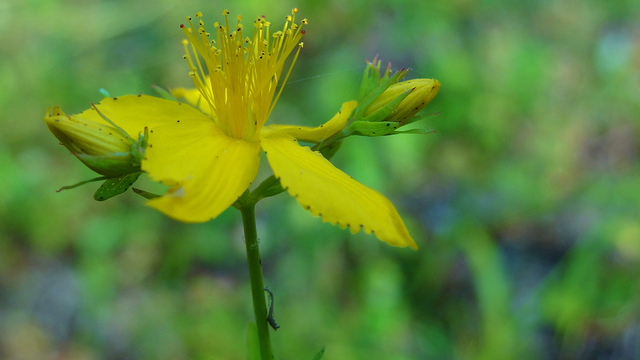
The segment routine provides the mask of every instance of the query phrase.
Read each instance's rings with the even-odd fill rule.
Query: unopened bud
[[[140,164],[147,142],[147,130],[136,142],[125,132],[107,119],[113,126],[88,120],[75,116],[65,115],[57,105],[52,111],[48,111],[43,119],[54,136],[74,155],[88,167],[99,174],[109,177],[115,177],[140,171]]]
[[[378,121],[385,121],[394,122],[401,126],[411,122],[411,119],[429,103],[436,95],[440,87],[438,80],[432,79],[415,79],[394,84],[388,87],[383,93],[372,100],[365,109],[363,115],[365,119],[369,116],[378,112],[383,116],[373,116]]]
[[[368,63],[362,79],[357,109],[346,131],[347,134],[370,136],[378,136],[405,133],[426,133],[418,130],[399,131],[396,129],[423,118],[415,116],[438,94],[440,84],[436,79],[418,79],[399,82],[405,77],[409,70],[403,69],[391,75],[390,64],[384,72],[380,72],[380,61],[376,59]]]

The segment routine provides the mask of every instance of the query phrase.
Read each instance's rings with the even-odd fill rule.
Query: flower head
[[[317,127],[266,124],[300,50],[306,19],[296,24],[294,8],[281,30],[272,32],[270,23],[262,16],[254,20],[251,36],[247,36],[240,17],[232,28],[228,22],[228,11],[224,11],[224,24],[214,23],[215,36],[205,30],[201,13],[196,14],[197,23],[187,17],[188,26],[180,25],[186,36],[185,57],[195,89],[174,89],[173,95],[184,99],[186,103],[144,96],[127,96],[103,100],[97,107],[131,135],[148,126],[149,132],[148,144],[141,165],[151,178],[171,187],[164,196],[150,200],[147,204],[175,219],[185,222],[204,222],[216,217],[235,202],[248,188],[257,175],[261,151],[265,152],[269,165],[285,190],[305,209],[326,221],[356,233],[363,230],[394,246],[417,247],[392,203],[379,193],[359,183],[335,167],[318,152],[299,144],[297,140],[318,144],[343,130],[357,106],[357,101],[347,101],[330,121]],[[86,111],[79,115],[98,121],[95,112]],[[285,61],[295,51],[294,58],[286,71]]]

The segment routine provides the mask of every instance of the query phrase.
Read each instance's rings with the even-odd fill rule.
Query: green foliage
[[[119,195],[123,193],[127,190],[135,183],[142,173],[138,172],[130,174],[106,180],[100,187],[93,196],[95,200],[100,201],[104,201],[113,197]]]
[[[417,252],[392,248],[365,234],[354,235],[313,218],[284,194],[261,202],[256,210],[265,281],[278,299],[274,307],[280,329],[272,334],[274,351],[280,358],[311,359],[321,345],[327,346],[322,359],[634,358],[638,353],[640,230],[639,104],[637,20],[640,10],[634,2],[417,2],[401,1],[299,2],[300,16],[309,18],[305,45],[271,120],[280,123],[305,121],[314,126],[330,118],[344,101],[355,98],[366,57],[391,61],[393,70],[412,67],[406,78],[436,78],[443,86],[424,112],[442,114],[421,121],[437,135],[403,135],[375,138],[349,137],[332,160],[354,178],[389,196],[401,213],[420,248]],[[94,202],[90,186],[56,193],[61,184],[94,176],[58,145],[41,120],[47,108],[59,103],[68,114],[77,114],[102,98],[97,89],[107,88],[112,95],[154,93],[150,83],[165,88],[191,85],[182,56],[180,23],[198,9],[214,22],[224,8],[203,0],[181,6],[172,1],[95,1],[87,3],[36,0],[2,7],[0,124],[0,295],[0,358],[245,359],[253,353],[244,335],[252,315],[239,215],[233,208],[208,224],[180,224],[143,205],[145,200],[129,191],[106,203]],[[228,5],[232,16],[283,18],[291,9],[254,2]],[[163,192],[142,176],[137,185],[156,194]]]

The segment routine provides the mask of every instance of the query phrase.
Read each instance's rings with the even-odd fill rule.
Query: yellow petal
[[[190,89],[184,88],[174,88],[171,92],[173,96],[177,98],[178,100],[183,99],[189,104],[197,108],[202,112],[206,114],[211,114],[211,109],[207,101],[202,98],[202,95],[198,89],[194,88]],[[208,76],[207,78],[204,84],[208,83]]]
[[[201,118],[210,121],[209,117],[187,104],[172,101],[145,95],[126,95],[126,96],[111,98],[105,98],[96,106],[101,113],[127,132],[132,138],[137,139],[139,133],[143,131],[145,127],[153,128],[157,126],[174,123],[180,119],[189,117],[194,118]],[[97,122],[104,124],[108,124],[93,107],[76,116],[77,117]]]
[[[142,163],[142,169],[148,173],[152,179],[172,186],[169,192],[160,198],[149,200],[148,205],[157,209],[177,220],[185,222],[204,222],[216,217],[235,202],[249,186],[256,176],[259,166],[260,143],[256,142],[249,142],[228,137],[210,120],[203,121],[202,118],[182,118],[179,123],[174,120],[173,124],[155,127],[150,134],[146,156]]]
[[[418,248],[409,234],[402,220],[391,202],[381,194],[359,183],[335,167],[319,153],[307,147],[301,147],[294,138],[285,134],[272,133],[261,139],[261,143],[276,177],[280,179],[282,185],[298,202],[303,207],[314,215],[319,216],[326,222],[337,224],[342,228],[349,227],[355,235],[361,228],[367,233],[374,233],[377,238],[394,246]]]
[[[357,106],[357,101],[351,101],[343,103],[341,110],[330,120],[326,123],[318,127],[311,127],[288,125],[271,125],[265,126],[262,130],[264,136],[268,136],[272,133],[284,133],[302,141],[316,143],[328,138],[343,129],[348,121],[351,114]]]

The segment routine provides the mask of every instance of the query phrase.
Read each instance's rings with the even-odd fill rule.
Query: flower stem
[[[260,351],[262,360],[270,360],[273,358],[270,341],[270,336],[267,321],[267,310],[265,298],[262,272],[257,235],[255,216],[255,202],[250,201],[239,208],[242,214],[244,228],[246,249],[249,271],[253,304],[255,319],[257,327],[260,346]]]

